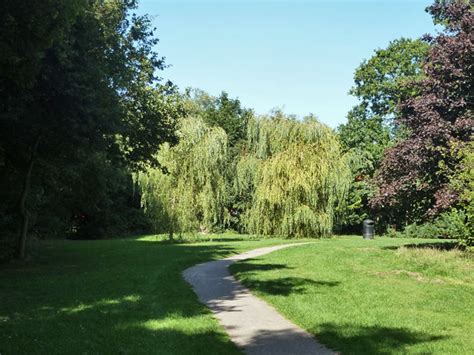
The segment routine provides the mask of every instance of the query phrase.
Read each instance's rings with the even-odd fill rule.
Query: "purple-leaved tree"
[[[473,51],[474,45],[474,15],[471,5],[459,2],[446,5],[437,3],[427,9],[436,20],[444,24],[446,30],[434,37],[425,36],[425,40],[432,44],[428,57],[424,65],[425,79],[411,84],[420,92],[418,96],[401,101],[400,112],[397,122],[407,128],[408,132],[406,139],[387,150],[375,179],[379,191],[371,200],[371,205],[379,210],[392,224],[400,226],[406,223],[419,222],[431,219],[458,202],[458,193],[451,187],[450,180],[459,166],[458,155],[454,151],[472,139],[474,124],[473,115],[474,89],[473,85],[474,63]]]

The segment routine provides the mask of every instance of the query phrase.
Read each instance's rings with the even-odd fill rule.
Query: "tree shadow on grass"
[[[350,324],[341,324],[325,323],[313,330],[317,342],[337,353],[362,355],[373,354],[383,354],[406,353],[410,352],[410,347],[419,344],[438,341],[446,338],[445,336],[433,335],[421,332],[417,332],[403,328],[394,328],[379,326],[357,326]],[[292,329],[286,329],[282,331],[261,331],[250,339],[245,345],[249,352],[254,353],[259,353],[259,349],[266,345],[273,345],[276,354],[305,354],[305,345],[309,344],[298,343],[301,339],[301,334],[297,333]],[[327,354],[324,348],[317,353]],[[430,353],[430,351],[426,350],[421,353]]]
[[[314,330],[317,339],[335,351],[340,351],[345,354],[382,354],[405,353],[410,352],[409,347],[418,344],[438,341],[447,338],[447,336],[439,335],[435,335],[419,332],[404,328],[395,328],[380,326],[356,326],[352,324],[338,324],[326,323]]]
[[[382,247],[382,249],[387,250],[397,250],[401,248],[414,249],[433,249],[443,251],[447,251],[457,249],[459,249],[459,244],[454,241],[447,241],[443,240],[443,241],[428,243],[418,243],[399,245]]]
[[[51,247],[44,249],[43,261],[25,268],[8,268],[0,270],[0,353],[24,354],[31,353],[59,354],[70,353],[184,353],[221,354],[234,353],[238,351],[212,319],[210,311],[198,301],[196,296],[181,275],[182,270],[197,263],[224,257],[237,250],[231,245],[172,245],[129,239],[110,241],[80,241],[51,243]]]
[[[337,281],[315,280],[301,277],[280,277],[269,280],[253,280],[248,277],[257,273],[261,277],[265,274],[261,272],[285,269],[293,269],[285,264],[256,264],[249,259],[250,262],[244,262],[240,261],[229,268],[236,278],[241,280],[243,284],[252,290],[271,295],[280,295],[285,296],[296,293],[305,293],[310,289],[314,294],[315,290],[314,286],[321,287],[333,287],[337,286],[341,283]]]
[[[298,277],[285,277],[272,280],[261,281],[259,280],[243,280],[244,285],[255,291],[271,295],[277,295],[286,296],[297,293],[299,294],[310,293],[308,292],[315,293],[315,285],[319,288],[324,287],[336,287],[341,283],[337,281],[324,281]]]

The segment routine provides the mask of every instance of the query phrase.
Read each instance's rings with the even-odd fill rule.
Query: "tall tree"
[[[416,95],[416,88],[406,86],[405,83],[421,80],[423,76],[422,68],[422,64],[426,57],[429,48],[429,44],[420,40],[414,40],[403,38],[391,41],[386,49],[378,49],[370,59],[363,62],[356,70],[354,76],[355,86],[350,90],[350,94],[356,96],[367,109],[371,116],[379,116],[384,118],[385,123],[390,124],[397,112],[398,104],[402,101],[412,96]]]
[[[345,193],[349,180],[346,157],[342,156],[337,138],[330,128],[322,124],[312,117],[299,121],[279,115],[273,118],[262,118],[250,121],[248,132],[248,141],[237,166],[236,187],[242,199],[247,199],[247,204],[243,219],[247,229],[251,233],[292,237],[318,237],[330,235],[332,229],[335,209]]]
[[[349,163],[352,179],[348,192],[343,203],[337,211],[337,223],[336,227],[339,232],[360,232],[363,219],[372,218],[372,211],[369,205],[369,200],[375,192],[375,188],[372,182],[373,174],[379,165],[385,149],[389,146],[391,141],[390,130],[384,122],[381,116],[371,116],[364,104],[360,104],[352,109],[348,115],[346,123],[338,127],[338,134],[341,145],[342,151],[349,156]]]
[[[187,89],[184,95],[185,106],[189,115],[202,118],[208,125],[212,126],[221,127],[226,133],[228,137],[229,147],[228,162],[226,165],[225,170],[227,197],[227,203],[226,208],[229,214],[230,218],[228,227],[237,230],[242,230],[242,226],[239,218],[242,211],[242,202],[236,194],[233,188],[233,183],[236,172],[236,164],[241,150],[245,145],[248,123],[252,118],[254,114],[252,110],[243,107],[240,101],[236,98],[230,98],[228,94],[223,92],[217,97],[212,96],[201,90],[197,89]]]
[[[449,154],[457,146],[462,147],[464,143],[472,140],[473,128],[474,78],[473,51],[474,45],[473,36],[474,14],[470,5],[461,2],[448,5],[436,4],[428,9],[435,17],[445,19],[446,30],[434,38],[427,37],[427,41],[432,45],[424,69],[425,79],[412,85],[421,94],[413,98],[405,99],[400,106],[400,115],[396,120],[409,129],[407,138],[387,151],[376,178],[379,192],[371,201],[373,206],[383,211],[392,222],[399,225],[406,223],[423,221],[431,218],[457,203],[459,197],[450,184],[450,176],[454,173],[459,162],[455,154]]]
[[[2,2],[0,37],[0,93],[0,138],[3,154],[2,180],[8,183],[9,189],[1,192],[9,197],[5,210],[16,210],[19,217],[18,257],[23,257],[31,212],[33,197],[30,193],[33,182],[43,192],[46,179],[42,173],[67,169],[97,153],[106,153],[106,163],[125,159],[130,165],[138,160],[151,159],[151,152],[168,137],[167,117],[147,106],[150,102],[156,106],[156,100],[147,100],[149,87],[156,83],[155,71],[164,68],[163,60],[151,49],[157,40],[153,37],[148,17],[129,15],[136,6],[136,1],[92,1],[82,2],[49,0],[30,2],[26,5],[11,1]],[[145,130],[147,134],[134,134],[139,129]],[[141,110],[135,110],[139,101]],[[63,190],[59,185],[56,194]],[[11,207],[15,200],[18,207]]]
[[[225,209],[226,197],[226,189],[224,172],[228,157],[227,136],[222,127],[208,127],[201,118],[190,118],[181,119],[178,130],[179,143],[172,147],[166,142],[159,150],[157,157],[161,168],[151,167],[144,172],[138,174],[138,182],[141,189],[143,206],[153,222],[157,231],[162,232],[167,232],[172,240],[174,233],[209,231],[224,224],[226,217]]]
[[[342,232],[358,232],[364,219],[372,217],[373,212],[368,200],[375,194],[375,187],[372,181],[374,173],[379,166],[384,152],[394,141],[404,134],[403,128],[397,126],[394,120],[399,114],[397,105],[402,101],[417,94],[416,88],[406,87],[406,83],[422,80],[423,76],[422,65],[425,59],[430,45],[420,40],[413,40],[403,38],[390,42],[387,48],[376,50],[374,56],[365,61],[356,69],[354,77],[355,84],[349,92],[361,101],[348,114],[346,123],[339,126],[338,131],[343,150],[352,156],[350,162],[353,179],[344,204],[338,212],[337,229]]]
[[[212,96],[201,90],[193,89],[195,90],[187,89],[185,96],[188,100],[188,108],[190,115],[199,116],[210,126],[217,126],[223,128],[228,137],[229,143],[229,147],[232,149],[245,140],[246,136],[248,122],[253,115],[252,110],[244,108],[241,103],[237,98],[230,98],[226,92],[223,92],[217,97]]]
[[[17,251],[19,257],[23,257],[29,216],[27,209],[27,203],[34,167],[38,157],[41,139],[39,129],[42,125],[38,117],[41,114],[37,102],[40,97],[37,86],[42,74],[47,56],[53,45],[66,37],[77,18],[84,10],[84,6],[58,0],[51,0],[17,4],[12,1],[5,1],[0,4],[0,112],[0,142],[3,158],[0,175],[2,182],[2,215],[14,218],[12,213],[15,209],[21,220],[17,222],[20,230]],[[11,226],[2,225],[4,233]],[[53,106],[52,102],[48,101],[46,106]],[[15,191],[14,197],[11,189]]]

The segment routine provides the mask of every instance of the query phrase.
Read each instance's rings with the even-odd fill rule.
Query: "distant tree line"
[[[230,228],[253,234],[292,237],[318,237],[331,235],[334,222],[334,211],[343,198],[349,184],[350,175],[345,155],[341,151],[336,134],[329,128],[310,116],[301,121],[278,112],[270,116],[254,117],[250,112],[242,111],[237,100],[228,100],[226,93],[221,95],[211,106],[205,105],[203,111],[180,121],[177,132],[179,143],[171,147],[166,143],[162,145],[158,154],[159,167],[151,167],[139,173],[137,179],[141,189],[143,206],[150,217],[157,222],[155,226],[158,232],[167,232],[172,239],[175,233],[216,231]],[[229,122],[239,116],[245,116],[246,137],[238,135],[239,125],[234,125]],[[209,111],[224,113],[219,118],[209,115]],[[232,137],[238,137],[236,144],[232,144]],[[229,110],[233,110],[234,114],[229,116]],[[232,153],[228,147],[235,148]]]
[[[351,92],[360,102],[348,113],[347,122],[334,131],[311,116],[300,119],[277,110],[261,117],[224,92],[216,97],[194,88],[181,91],[158,76],[167,64],[154,50],[157,41],[148,17],[134,14],[138,2],[90,0],[81,2],[58,0],[34,0],[27,2],[3,1],[0,6],[0,259],[25,256],[27,238],[98,238],[148,232],[167,233],[171,239],[186,233],[234,230],[247,233],[293,237],[319,237],[337,233],[359,232],[363,219],[374,218],[381,232],[432,237],[456,237],[468,246],[473,244],[473,67],[473,6],[463,1],[437,1],[428,10],[445,31],[432,38],[395,40],[357,67]]]
[[[343,146],[358,157],[352,162],[353,182],[338,227],[341,231],[356,229],[363,218],[371,217],[376,219],[381,230],[388,230],[393,234],[434,237],[456,237],[469,247],[474,243],[473,187],[474,169],[472,164],[474,123],[473,118],[474,91],[473,30],[474,21],[473,6],[469,1],[437,1],[427,9],[437,23],[444,27],[444,31],[436,36],[426,36],[421,40],[411,40],[403,39],[392,42],[387,49],[378,50],[370,60],[365,62],[356,70],[354,88],[350,91],[362,102],[349,113],[348,122],[338,129]]]

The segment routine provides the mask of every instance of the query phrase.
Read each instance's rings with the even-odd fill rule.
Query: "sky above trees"
[[[138,12],[152,15],[160,41],[157,47],[158,52],[166,56],[169,67],[161,74],[181,87],[198,87],[216,96],[223,90],[240,99],[244,106],[254,108],[257,113],[265,113],[276,107],[282,108],[287,112],[303,116],[311,112],[315,114],[324,122],[333,127],[346,121],[346,114],[357,101],[347,94],[353,83],[354,70],[362,60],[370,58],[376,48],[385,48],[391,40],[401,37],[415,38],[435,30],[431,18],[424,10],[431,2],[427,0],[394,0],[372,1],[347,0],[325,1],[242,0],[224,1],[200,0],[141,0]]]

